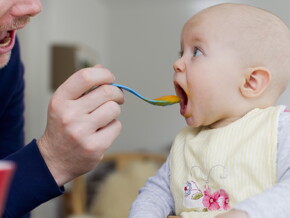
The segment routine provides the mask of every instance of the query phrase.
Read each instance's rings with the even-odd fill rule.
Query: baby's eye
[[[183,51],[179,51],[179,57],[182,57],[183,55]]]
[[[193,56],[196,57],[204,54],[202,52],[199,48],[195,48],[194,51]]]

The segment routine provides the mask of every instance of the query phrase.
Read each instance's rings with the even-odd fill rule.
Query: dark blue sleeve
[[[62,194],[63,190],[58,187],[54,179],[50,173],[39,151],[35,140],[34,140],[23,148],[4,159],[15,161],[17,165],[17,169],[12,183],[10,188],[10,192],[7,201],[5,210],[4,217],[20,217],[27,213],[39,205],[49,200]]]
[[[3,217],[21,217],[39,205],[63,193],[63,189],[58,187],[43,159],[39,151],[35,140],[24,147],[24,116],[24,82],[23,75],[24,71],[23,66],[20,60],[20,53],[18,41],[17,40],[15,46],[12,52],[8,65],[0,70],[0,154],[0,158],[6,160],[11,160],[15,162],[17,167],[11,184],[6,204],[5,212]]]

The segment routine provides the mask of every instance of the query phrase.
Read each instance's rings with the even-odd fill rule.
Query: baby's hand
[[[247,213],[240,210],[238,210],[232,209],[234,210],[230,210],[229,212],[221,214],[215,217],[216,218],[249,218],[248,214]]]

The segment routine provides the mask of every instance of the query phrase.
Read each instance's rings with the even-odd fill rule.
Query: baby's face
[[[175,72],[174,81],[177,95],[182,99],[180,105],[180,113],[185,117],[187,124],[193,127],[204,126],[208,126],[214,128],[223,126],[237,119],[234,113],[235,108],[239,106],[239,87],[243,80],[242,75],[243,68],[239,57],[239,53],[233,49],[232,43],[234,40],[227,33],[227,27],[221,19],[215,17],[211,14],[204,13],[195,16],[186,23],[183,29],[181,37],[181,47],[180,58],[175,62],[174,67]]]

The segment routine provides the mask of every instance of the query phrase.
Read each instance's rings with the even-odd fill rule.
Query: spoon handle
[[[148,102],[155,101],[150,99],[143,97],[145,96],[140,95],[139,93],[132,89],[126,86],[118,84],[113,83],[110,85],[112,85],[125,90],[128,91],[138,97]]]
[[[130,92],[131,93],[143,100],[153,105],[161,106],[165,106],[174,104],[179,102],[179,98],[177,96],[164,96],[162,100],[154,99],[149,99],[144,97],[134,90],[126,86],[118,84],[113,83],[109,84],[120,88]],[[170,100],[165,100],[168,98]],[[174,100],[172,100],[172,97],[173,97]]]

